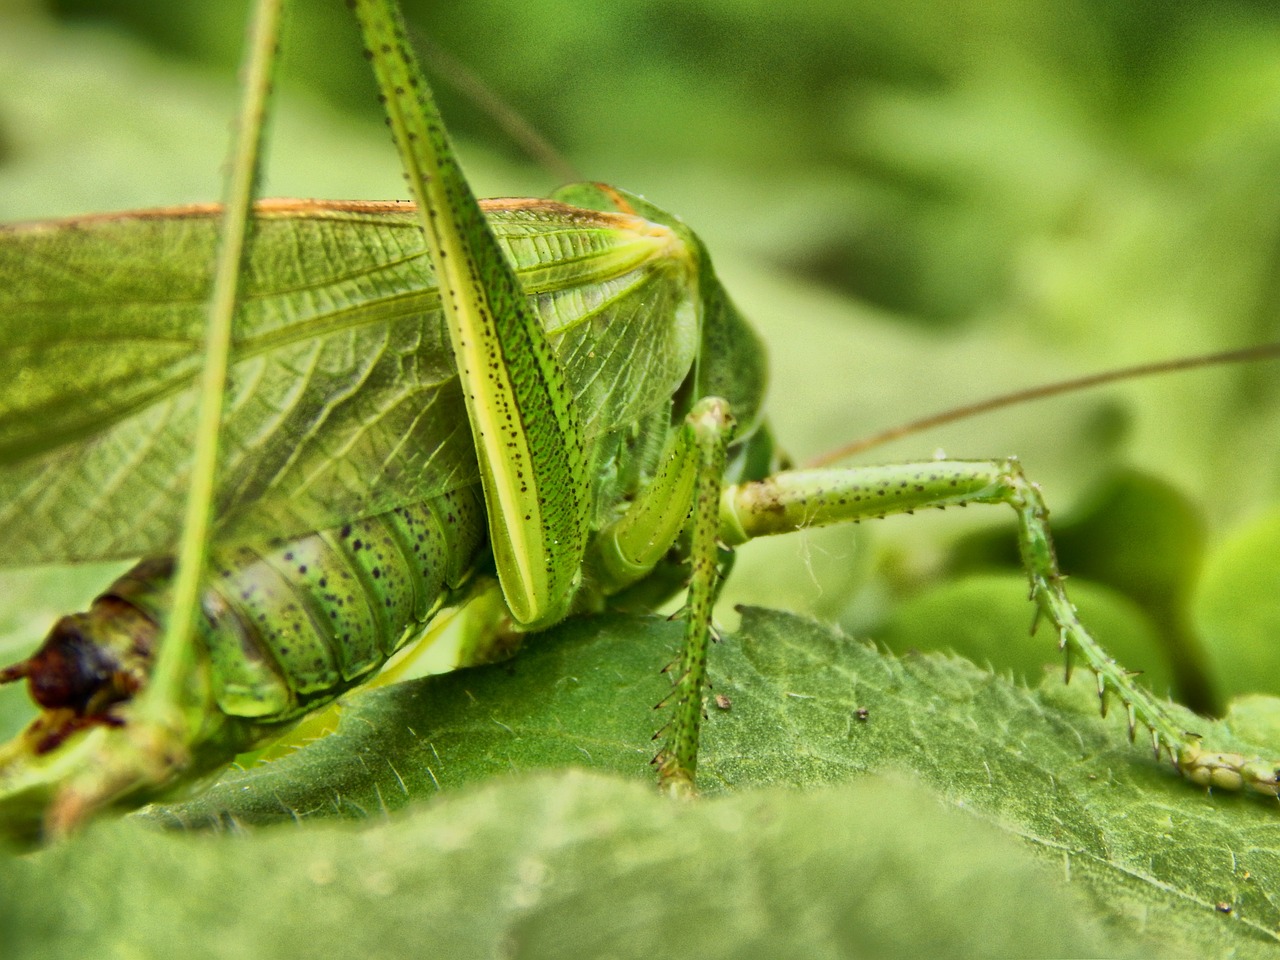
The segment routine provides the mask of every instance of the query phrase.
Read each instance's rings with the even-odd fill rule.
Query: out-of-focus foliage
[[[586,0],[482,0],[408,4],[415,28],[481,77],[559,147],[584,177],[617,182],[684,216],[706,241],[738,302],[765,332],[774,369],[773,419],[782,442],[801,459],[869,430],[994,392],[1134,361],[1280,339],[1280,13],[1272,4],[1009,0],[771,3],[755,0],[603,4]],[[1256,657],[1280,621],[1274,505],[1280,497],[1280,375],[1274,365],[1182,376],[1020,409],[893,444],[874,459],[1018,454],[1047,491],[1069,570],[1098,582],[1081,591],[1122,661],[1207,707],[1243,691],[1280,692]],[[156,0],[28,0],[0,12],[0,220],[208,200],[217,196],[246,2],[168,4]],[[839,530],[745,548],[721,614],[738,598],[818,615],[861,637],[873,631],[900,650],[959,648],[980,663],[1027,676],[1057,657],[1050,639],[1023,637],[1031,613],[999,543],[1010,543],[1001,516],[891,520],[872,543]],[[266,190],[273,195],[398,197],[402,182],[342,3],[300,0],[291,18]],[[545,194],[557,178],[523,159],[490,117],[439,77],[442,105],[480,194]],[[56,599],[32,584],[55,582],[43,572],[5,581],[0,644],[31,645],[54,614],[83,602],[108,578],[82,575]],[[1254,806],[1184,790],[1164,841],[1176,851],[1207,806],[1229,819]],[[1180,925],[1233,929],[1212,908],[1235,897],[1198,888],[1177,907]],[[133,841],[102,833],[84,851],[107,875]],[[297,853],[263,846],[252,855],[245,889]],[[1124,751],[1078,761],[1104,781],[1137,756]],[[214,878],[229,847],[174,853]],[[1095,895],[1131,867],[1097,860]],[[64,863],[45,854],[31,883],[55,884]],[[1199,839],[1232,845],[1244,834],[1220,823]],[[617,846],[615,856],[666,858],[670,851]],[[4,690],[0,717],[21,711],[22,691]],[[1268,708],[1253,711],[1252,739],[1266,741]],[[955,556],[944,546],[956,531],[971,533]],[[978,734],[997,751],[999,718]],[[385,839],[376,827],[364,841],[369,857]],[[725,816],[759,816],[750,798]],[[1028,837],[1024,826],[995,817],[998,827]],[[1069,943],[1088,951],[1089,932]]]

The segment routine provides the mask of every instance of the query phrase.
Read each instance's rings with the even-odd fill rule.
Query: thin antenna
[[[422,52],[424,61],[430,72],[438,75],[484,113],[533,161],[548,171],[562,183],[580,182],[585,179],[569,160],[512,106],[460,60],[421,32],[413,29],[413,42]]]
[[[852,442],[812,458],[804,464],[805,469],[822,467],[900,438],[998,409],[1125,380],[1198,368],[1280,358],[1280,341],[1246,348],[1119,368],[1097,374],[1055,382],[1000,395],[911,421]]]

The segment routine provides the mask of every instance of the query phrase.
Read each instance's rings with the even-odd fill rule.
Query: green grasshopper
[[[787,469],[762,416],[766,378],[763,347],[716,279],[706,249],[681,222],[636,196],[591,183],[566,188],[549,201],[475,202],[391,4],[361,0],[355,8],[417,208],[383,204],[262,204],[253,222],[242,291],[231,353],[227,403],[208,578],[197,601],[171,601],[182,476],[139,495],[113,493],[98,457],[185,441],[196,419],[193,384],[202,366],[191,331],[203,328],[204,276],[174,276],[174,304],[196,305],[180,316],[121,311],[122,336],[178,339],[184,346],[146,370],[100,368],[100,382],[80,382],[81,402],[50,421],[41,395],[29,392],[3,491],[14,552],[30,561],[154,553],[106,589],[88,612],[59,620],[42,648],[0,678],[27,679],[43,713],[0,754],[0,809],[8,820],[40,819],[63,832],[110,803],[137,803],[214,769],[363,682],[447,606],[501,592],[502,611],[465,638],[462,665],[504,656],[523,634],[618,603],[657,605],[685,580],[684,639],[657,764],[663,787],[684,794],[694,786],[713,606],[734,547],[758,537],[947,505],[1001,503],[1013,507],[1034,603],[1064,648],[1096,673],[1099,696],[1112,692],[1179,770],[1197,784],[1280,793],[1280,766],[1206,748],[1102,650],[1077,619],[1057,568],[1041,496],[1014,461],[926,461],[878,467]],[[49,294],[64,285],[66,263],[105,263],[104,245],[197,264],[211,253],[219,228],[212,208],[9,228],[2,239],[16,260],[45,266]],[[43,349],[52,329],[71,352],[76,304],[23,293],[32,340],[15,351],[20,365],[65,360]],[[95,278],[102,300],[128,303],[129,275]],[[81,511],[54,536],[22,519],[48,520],[52,504]],[[62,444],[78,451],[81,473],[50,480]],[[162,627],[195,620],[196,640],[161,639]],[[200,555],[208,538],[185,527]]]

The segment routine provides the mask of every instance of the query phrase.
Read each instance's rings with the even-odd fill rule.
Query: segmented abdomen
[[[211,551],[211,579],[202,597],[201,641],[209,659],[216,705],[226,714],[267,723],[286,721],[326,703],[365,678],[418,633],[420,627],[464,585],[484,541],[485,519],[478,485],[359,521],[264,548],[241,546]],[[145,560],[116,581],[104,594],[124,599],[161,624],[168,610],[171,560]]]

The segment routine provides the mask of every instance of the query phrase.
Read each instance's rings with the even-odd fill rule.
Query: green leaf
[[[1033,612],[1027,601],[1027,579],[1023,573],[1009,573],[964,575],[927,589],[898,604],[882,630],[874,631],[875,638],[897,652],[941,650],[954,652],[974,662],[1000,671],[1011,670],[1020,681],[1038,683],[1049,666],[1061,674],[1064,658],[1046,633],[1033,635],[1029,629]],[[1083,622],[1109,653],[1133,669],[1142,668],[1142,683],[1160,696],[1169,693],[1173,674],[1153,626],[1136,605],[1117,592],[1085,580],[1071,578],[1070,594]]]
[[[1280,510],[1272,510],[1242,525],[1209,555],[1195,605],[1195,619],[1206,637],[1206,652],[1224,691],[1231,696],[1254,692],[1280,695],[1280,548]]]
[[[133,955],[166,955],[181,941],[183,955],[197,957],[314,957],[318,948],[328,955],[520,957],[826,957],[912,955],[979,957],[1097,955],[1104,951],[1101,926],[1051,866],[1037,862],[1016,840],[962,813],[944,810],[926,791],[900,780],[870,780],[804,796],[773,790],[687,805],[669,802],[644,785],[573,772],[552,776],[506,778],[357,830],[333,823],[265,832],[246,838],[163,834],[126,821],[103,825],[24,862],[9,863],[0,878],[0,925],[6,930],[6,956],[27,958],[104,955],[126,944]]]
[[[1114,657],[1131,669],[1141,670],[1148,688],[1206,712],[1221,713],[1222,705],[1214,679],[1213,667],[1203,652],[1204,643],[1191,620],[1193,598],[1208,547],[1204,512],[1183,492],[1159,478],[1134,469],[1118,469],[1089,490],[1084,502],[1055,522],[1053,532],[1059,565],[1071,579],[1071,592],[1085,622]],[[1021,572],[1021,563],[1014,538],[1000,529],[967,536],[956,546],[952,572],[998,566]],[[1000,666],[1015,664],[998,651],[999,636],[986,645],[955,648],[972,659]],[[977,606],[971,603],[964,631],[983,631]],[[992,609],[1012,610],[1007,603]],[[948,594],[947,584],[937,590]]]
[[[1005,833],[1060,874],[1089,905],[1086,912],[1120,936],[1104,953],[1133,937],[1155,937],[1155,952],[1270,954],[1280,923],[1273,886],[1280,849],[1274,844],[1275,804],[1252,797],[1201,793],[1126,739],[1121,718],[1100,719],[1089,676],[1067,688],[1051,678],[1041,690],[1027,690],[951,656],[925,655],[896,658],[796,616],[748,609],[740,629],[717,646],[712,662],[714,692],[730,698],[727,711],[709,702],[697,808],[713,819],[743,803],[773,803],[776,788],[792,790],[784,806],[797,805],[797,829],[813,844],[848,825],[855,861],[890,837],[894,848],[913,827],[913,791],[927,788],[947,807]],[[655,667],[668,660],[681,631],[666,621],[595,618],[571,622],[531,639],[525,651],[508,663],[405,683],[351,697],[338,731],[281,760],[226,775],[218,785],[186,803],[149,808],[138,818],[173,827],[248,830],[252,824],[303,823],[336,817],[381,820],[390,811],[453,802],[471,794],[455,792],[541,770],[582,767],[642,784],[651,783],[652,732],[659,719],[650,706],[669,688]],[[886,821],[809,817],[806,791],[841,787],[884,791]],[[901,781],[872,788],[865,777],[886,772],[911,779],[900,816],[891,796]],[[1188,716],[1188,725],[1227,744],[1237,743],[1228,727]],[[807,894],[799,872],[790,898],[816,897],[815,910],[827,910],[835,893]],[[943,843],[917,849],[921,871],[948,852]],[[1009,897],[1018,889],[1016,857],[998,887]],[[723,890],[713,884],[699,894],[700,909],[713,909]],[[743,863],[787,857],[779,849],[742,854]]]

